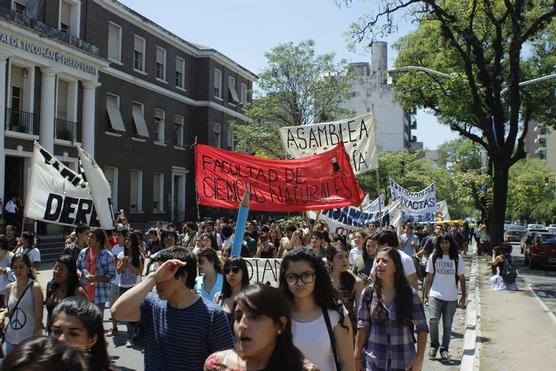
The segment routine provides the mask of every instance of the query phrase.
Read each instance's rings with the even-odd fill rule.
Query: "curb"
[[[469,289],[470,293],[467,307],[463,354],[460,365],[459,370],[466,371],[478,370],[480,363],[480,341],[478,341],[480,334],[480,320],[481,316],[480,305],[480,299],[478,261],[479,257],[474,254],[472,261],[469,283]]]

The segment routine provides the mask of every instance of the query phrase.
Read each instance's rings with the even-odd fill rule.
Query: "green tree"
[[[232,128],[239,143],[238,149],[249,149],[264,157],[284,158],[279,135],[279,128],[285,126],[296,126],[326,121],[350,113],[340,107],[341,103],[352,97],[350,75],[345,60],[337,62],[333,54],[316,55],[314,48],[314,41],[310,40],[295,44],[291,42],[279,45],[266,54],[268,65],[259,76],[258,84],[259,88],[252,104],[247,106],[246,115],[250,118],[250,122],[233,122]]]
[[[535,222],[550,223],[556,214],[553,213],[556,202],[554,194],[555,187],[554,178],[554,173],[546,163],[545,161],[534,158],[527,158],[516,163],[510,170],[509,178],[508,201],[506,216],[514,220],[521,220],[529,222]]]
[[[400,40],[396,46],[399,51],[396,66],[416,65],[448,73],[452,78],[446,78],[430,73],[403,73],[394,80],[394,87],[397,97],[406,109],[424,108],[435,114],[439,121],[485,149],[489,160],[489,172],[493,178],[492,201],[489,213],[490,233],[494,244],[501,242],[507,201],[509,169],[526,156],[524,144],[530,120],[536,120],[552,127],[556,123],[555,80],[546,81],[530,87],[519,87],[520,82],[554,72],[554,61],[546,63],[546,58],[553,58],[556,52],[553,28],[549,26],[556,15],[556,1],[550,0],[442,0],[378,0],[375,13],[353,25],[351,34],[355,42],[361,42],[369,37],[373,40],[396,29],[395,15],[405,15],[404,21],[413,20],[418,24],[418,29]],[[521,52],[525,46],[530,46],[530,56]]]

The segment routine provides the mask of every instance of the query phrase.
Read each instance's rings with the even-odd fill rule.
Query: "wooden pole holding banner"
[[[200,221],[200,217],[199,200],[197,191],[197,189],[195,193],[196,199],[196,206],[197,216],[197,220]],[[189,148],[190,149],[194,148],[197,143],[198,136],[195,136],[195,140],[194,141]],[[195,187],[196,189],[198,188],[196,187]]]

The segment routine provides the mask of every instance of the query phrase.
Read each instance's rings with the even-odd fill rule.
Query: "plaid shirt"
[[[406,369],[416,356],[416,352],[410,326],[404,326],[400,327],[396,321],[396,308],[395,299],[386,307],[382,304],[377,309],[378,303],[374,294],[372,297],[372,303],[370,295],[366,295],[365,289],[358,311],[358,319],[357,328],[370,328],[368,340],[364,351],[366,358],[367,364],[371,363],[376,367],[366,369],[373,369],[377,368],[384,369]],[[417,293],[413,290],[411,317],[417,333],[423,331],[428,332],[428,328],[423,305]],[[369,316],[373,312],[373,319]]]
[[[110,251],[103,248],[100,251],[96,261],[96,271],[95,276],[106,276],[109,278],[108,282],[95,282],[95,297],[92,303],[99,304],[107,303],[110,299],[110,281],[114,278],[116,273],[115,271],[114,258]],[[77,259],[77,268],[81,275],[81,283],[83,287],[87,284],[84,272],[83,271],[87,269],[87,257],[89,248],[81,250]]]

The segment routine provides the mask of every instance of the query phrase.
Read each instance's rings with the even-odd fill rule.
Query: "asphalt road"
[[[532,288],[544,304],[548,307],[550,311],[556,315],[556,267],[543,267],[531,269],[524,263],[524,259],[521,253],[519,244],[512,244],[513,248],[512,257],[514,263],[518,271],[518,287],[521,289],[526,289],[528,285]]]

